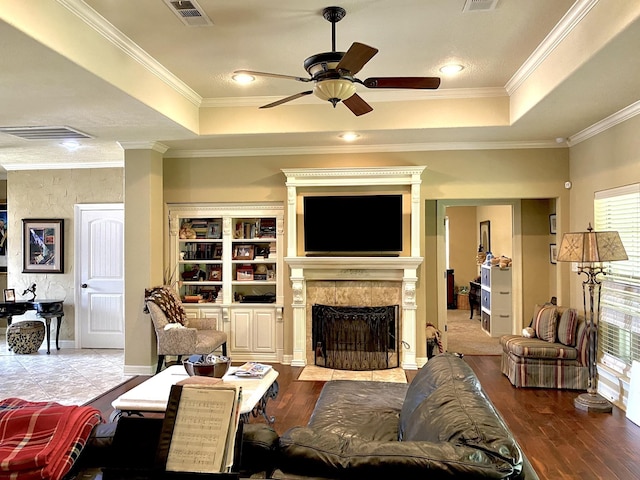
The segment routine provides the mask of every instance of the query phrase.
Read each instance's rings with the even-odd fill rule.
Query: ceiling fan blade
[[[296,81],[307,82],[311,81],[311,78],[301,77],[279,74],[253,71],[249,70],[238,70],[233,72],[236,74],[243,74],[255,76],[260,76],[276,78],[296,80]]]
[[[341,102],[355,114],[353,115],[359,116],[373,111],[373,108],[366,102],[357,94],[353,94],[352,96]]]
[[[305,91],[279,100],[275,102],[259,107],[261,109],[274,107],[302,97],[313,93],[313,91]]]
[[[441,79],[437,77],[372,77],[366,79],[362,84],[369,88],[388,88],[411,89],[438,89]]]
[[[337,70],[344,70],[348,71],[353,75],[360,71],[366,63],[378,53],[378,49],[366,45],[358,42],[354,42],[345,54],[336,67]]]

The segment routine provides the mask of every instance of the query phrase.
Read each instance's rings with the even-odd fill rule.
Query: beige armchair
[[[164,286],[145,291],[145,304],[146,310],[150,315],[156,332],[158,361],[156,373],[160,372],[165,361],[167,355],[176,356],[179,362],[183,355],[188,356],[194,354],[206,355],[221,347],[223,355],[227,355],[226,343],[228,338],[225,332],[218,330],[215,319],[207,318],[188,319],[182,306],[180,298],[172,288]]]

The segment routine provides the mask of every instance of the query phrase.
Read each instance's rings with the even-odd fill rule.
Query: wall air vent
[[[214,24],[195,0],[164,0],[164,1],[173,13],[187,26],[207,26]]]
[[[79,139],[84,139],[93,138],[92,136],[66,126],[21,126],[19,127],[0,127],[0,133],[4,133],[28,140],[56,140]]]
[[[466,0],[465,4],[463,8],[463,12],[474,11],[488,11],[493,10],[497,7],[498,0]]]

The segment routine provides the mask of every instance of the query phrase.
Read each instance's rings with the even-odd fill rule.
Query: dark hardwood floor
[[[500,371],[500,356],[464,356],[466,360],[476,373],[485,391],[506,422],[542,480],[574,479],[589,480],[621,480],[640,479],[640,427],[627,420],[624,412],[614,407],[613,414],[598,414],[583,412],[574,408],[573,402],[576,392],[540,389],[515,389]],[[280,374],[278,380],[280,388],[278,398],[269,402],[268,407],[269,414],[276,417],[275,429],[279,434],[291,427],[307,423],[324,382],[296,381],[303,368],[284,365],[275,365]],[[148,377],[137,377],[89,403],[100,410],[106,419],[112,411],[111,400],[143,381]],[[415,376],[416,371],[406,371],[409,382]]]

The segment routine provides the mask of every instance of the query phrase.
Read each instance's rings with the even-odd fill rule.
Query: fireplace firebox
[[[399,367],[399,342],[397,332],[399,305],[362,307],[346,306],[335,306],[315,304],[312,308],[312,338],[314,349],[315,364],[324,367],[343,370],[374,370]]]

